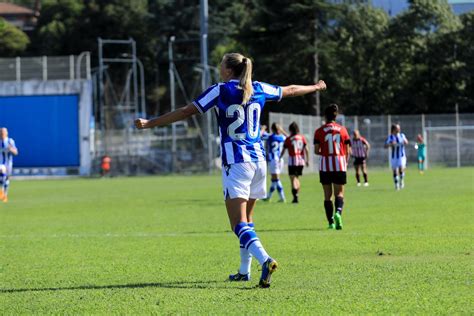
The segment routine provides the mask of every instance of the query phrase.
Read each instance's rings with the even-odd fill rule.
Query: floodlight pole
[[[175,41],[175,36],[171,36],[168,43],[169,70],[170,86],[171,110],[173,112],[176,108],[176,98],[175,83],[175,79],[173,49],[173,45]],[[177,143],[176,142],[176,124],[171,124],[172,130],[172,172],[175,172],[175,163]]]
[[[200,37],[201,63],[203,66],[203,70],[202,79],[201,83],[203,92],[210,84],[210,75],[208,63],[208,0],[200,0]],[[208,169],[210,173],[212,170],[212,161],[213,157],[212,148],[212,116],[208,113],[205,118],[206,124],[206,129],[205,133],[207,136],[208,164]]]

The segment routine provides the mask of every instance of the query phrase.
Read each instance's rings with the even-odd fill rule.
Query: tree
[[[0,18],[0,56],[5,57],[12,57],[21,54],[26,48],[29,43],[29,39],[27,35],[19,29],[11,24],[7,22],[2,18]]]

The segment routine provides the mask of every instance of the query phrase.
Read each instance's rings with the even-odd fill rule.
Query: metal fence
[[[417,163],[417,152],[414,146],[418,133],[424,135],[427,151],[427,159],[430,166],[436,165],[451,166],[474,166],[474,114],[448,114],[394,115],[364,116],[338,116],[337,120],[345,126],[350,133],[356,128],[369,141],[372,147],[368,164],[374,166],[388,166],[388,150],[384,148],[384,143],[390,131],[392,123],[398,123],[410,142],[407,148],[408,163]],[[294,121],[298,123],[301,131],[307,139],[310,146],[310,153],[313,153],[313,139],[315,129],[320,126],[322,122],[320,117],[279,113],[270,113],[269,123],[277,122],[287,129],[289,124]],[[318,170],[317,160],[316,156],[311,155],[309,170],[314,171]]]
[[[17,82],[29,80],[64,80],[87,79],[91,78],[90,71],[91,73],[90,52],[84,52],[77,56],[73,55],[67,56],[52,56],[30,57],[0,58],[0,81],[17,81]]]

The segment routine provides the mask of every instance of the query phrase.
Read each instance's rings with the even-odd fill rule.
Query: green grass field
[[[10,203],[0,206],[1,267],[0,290],[0,314],[257,314],[474,314],[473,302],[474,169],[432,169],[422,177],[413,170],[407,172],[405,191],[395,192],[388,169],[373,171],[370,175],[371,187],[356,188],[351,173],[346,192],[343,231],[327,231],[322,201],[322,191],[316,175],[305,175],[302,180],[301,204],[258,203],[255,218],[257,232],[267,250],[281,264],[269,289],[255,289],[260,274],[255,259],[252,267],[253,281],[245,283],[229,283],[225,281],[229,273],[235,272],[239,262],[238,240],[230,230],[222,199],[220,176],[172,176],[133,178],[30,181],[12,181]],[[288,197],[290,193],[286,176],[284,183]]]

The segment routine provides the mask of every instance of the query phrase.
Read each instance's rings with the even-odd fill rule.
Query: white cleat
[[[369,183],[367,181],[365,184],[364,182],[364,187],[368,187],[369,185]]]
[[[404,189],[405,185],[404,186],[404,181],[402,181],[401,184],[400,188],[403,189]]]
[[[357,183],[357,187],[360,187],[361,185],[361,183]]]

